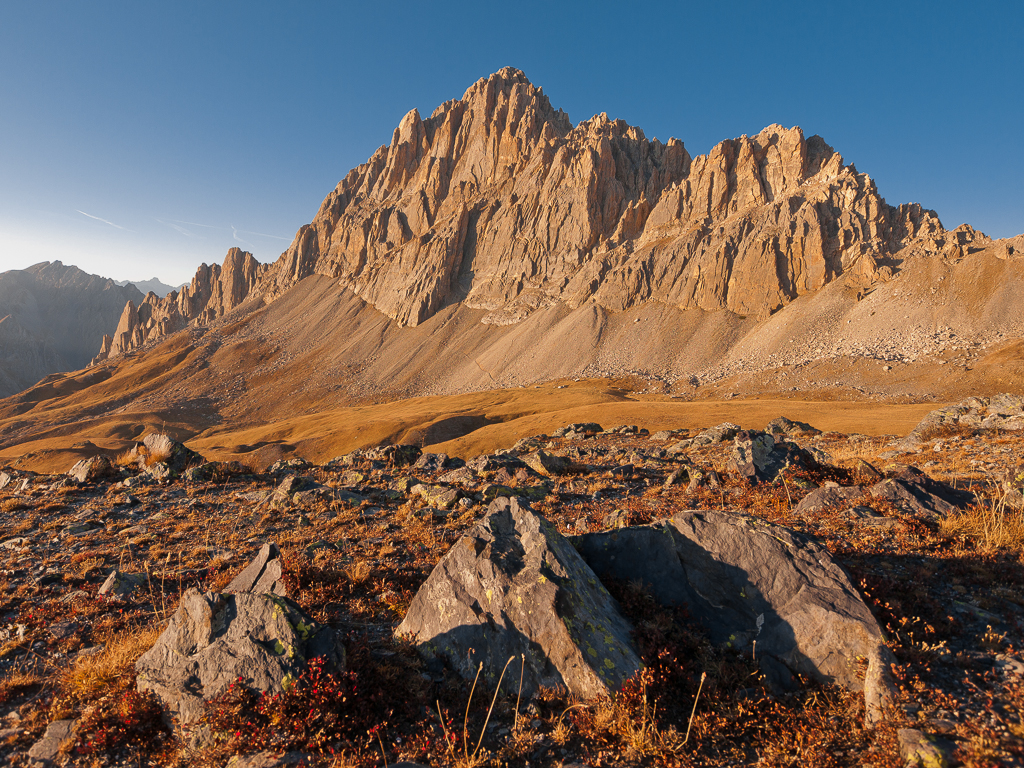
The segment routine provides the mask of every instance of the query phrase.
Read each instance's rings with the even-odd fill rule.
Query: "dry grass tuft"
[[[107,693],[126,677],[139,657],[154,645],[161,631],[157,625],[128,631],[111,639],[103,650],[95,655],[80,658],[65,672],[60,681],[61,687],[69,697],[78,702],[92,701]]]
[[[133,467],[137,466],[138,460],[138,454],[134,448],[119,454],[114,461],[115,465],[121,467]]]
[[[372,570],[369,560],[362,559],[357,561],[345,569],[345,574],[352,583],[357,585],[365,583],[371,575]]]
[[[989,505],[983,504],[976,504],[961,512],[956,512],[940,522],[940,534],[952,538],[965,536],[975,539],[983,550],[1011,549],[1024,552],[1024,510],[1016,510],[1007,506],[1004,498]]]
[[[5,702],[16,696],[22,692],[35,686],[40,685],[44,682],[44,678],[32,670],[27,671],[19,670],[13,670],[0,679],[0,702]]]

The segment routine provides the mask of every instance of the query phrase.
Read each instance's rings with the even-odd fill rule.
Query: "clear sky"
[[[414,106],[427,115],[443,100],[460,97],[473,82],[507,65],[522,69],[576,123],[601,111],[641,127],[649,138],[679,137],[692,155],[775,122],[820,134],[860,171],[870,174],[889,203],[915,201],[936,210],[947,229],[966,221],[995,238],[1024,233],[1024,2],[1006,2],[750,2],[363,2],[65,2],[0,0],[0,271],[57,259],[118,280],[157,277],[174,284],[188,280],[201,262],[220,262],[232,245],[249,250],[262,262],[275,259],[345,173],[387,142],[401,117]]]

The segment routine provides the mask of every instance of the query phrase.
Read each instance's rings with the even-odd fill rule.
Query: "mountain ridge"
[[[234,282],[216,289],[217,275],[198,272],[188,302],[147,300],[150,310],[126,308],[118,331],[96,360],[122,353],[192,322],[200,324],[254,297],[267,304],[310,274],[327,276],[403,326],[416,326],[452,302],[487,311],[480,322],[498,325],[519,323],[532,312],[562,302],[574,310],[589,301],[616,312],[653,300],[708,311],[725,310],[764,319],[799,297],[841,278],[862,288],[889,279],[904,259],[918,255],[956,258],[991,241],[968,225],[945,231],[935,213],[915,204],[887,205],[868,175],[860,173],[820,138],[772,124],[756,135],[723,141],[707,154],[692,158],[678,139],[648,141],[640,129],[600,114],[575,126],[518,70],[507,68],[472,85],[461,99],[444,102],[424,121],[415,109],[406,114],[387,144],[346,175],[277,261],[264,267],[247,264],[242,284],[236,281],[238,252],[231,250],[222,269]],[[230,295],[209,313],[199,298]]]

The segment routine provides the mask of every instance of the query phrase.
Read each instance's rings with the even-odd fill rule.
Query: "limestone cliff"
[[[189,286],[171,292],[162,298],[151,292],[138,304],[130,300],[125,305],[113,336],[104,335],[101,348],[93,363],[118,355],[184,328],[191,322],[206,324],[228,313],[252,295],[267,267],[256,261],[250,253],[233,248],[228,252],[223,265],[201,265]]]
[[[602,114],[576,125],[518,70],[507,68],[471,86],[461,99],[443,103],[425,120],[413,109],[367,162],[352,170],[324,201],[312,222],[300,229],[288,250],[268,269],[232,250],[221,273],[204,266],[188,290],[128,307],[100,357],[119,354],[193,322],[208,323],[251,295],[269,303],[310,274],[331,277],[400,325],[417,326],[444,307],[456,303],[486,311],[480,322],[503,325],[520,322],[535,310],[563,303],[575,309],[590,301],[616,312],[652,299],[685,309],[720,310],[761,318],[841,277],[860,286],[888,279],[907,257],[935,255],[956,259],[989,239],[966,226],[947,233],[934,213],[914,204],[890,207],[870,180],[817,136],[805,137],[800,129],[771,125],[755,136],[724,141],[705,155],[692,158],[679,140],[648,140],[640,129]]]

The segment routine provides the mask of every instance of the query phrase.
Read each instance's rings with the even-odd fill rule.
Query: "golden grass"
[[[1024,510],[1017,510],[1010,507],[1005,503],[1005,497],[988,504],[976,504],[961,512],[956,512],[940,522],[940,533],[951,538],[965,536],[975,539],[983,550],[1009,549],[1024,552]]]
[[[74,701],[85,702],[97,699],[128,678],[138,658],[155,644],[162,629],[158,626],[149,626],[128,631],[111,638],[103,650],[94,655],[79,658],[60,678],[60,686]]]
[[[368,560],[359,560],[344,570],[347,577],[352,583],[357,585],[365,583],[370,577],[372,570]]]
[[[16,498],[9,498],[0,502],[0,512],[6,513],[9,512],[27,508],[27,504],[22,499]]]
[[[122,452],[117,455],[114,462],[116,466],[123,467],[133,467],[137,465],[138,459],[138,454],[134,448]]]
[[[44,678],[38,674],[33,670],[22,670],[14,669],[9,672],[0,679],[0,702],[8,701],[12,697],[25,690],[44,683]]]

